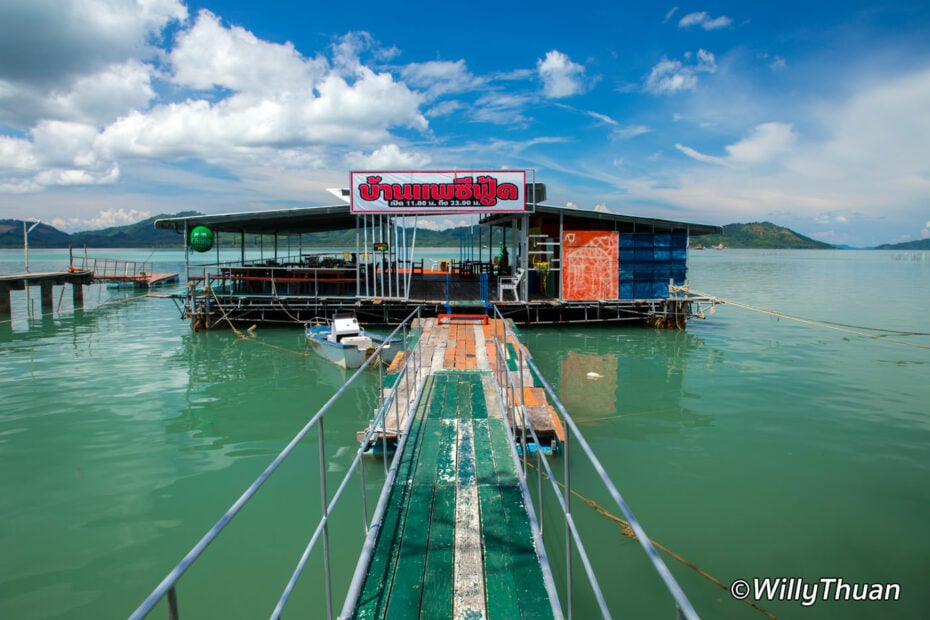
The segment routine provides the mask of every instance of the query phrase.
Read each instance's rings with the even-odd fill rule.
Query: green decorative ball
[[[190,231],[189,240],[189,244],[191,249],[197,252],[204,252],[208,251],[213,247],[214,237],[212,230],[205,226],[200,225],[195,227]]]

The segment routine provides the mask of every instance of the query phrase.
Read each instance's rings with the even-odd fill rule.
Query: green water
[[[704,321],[693,320],[686,332],[608,327],[523,329],[529,348],[650,535],[725,583],[756,577],[840,578],[851,583],[901,583],[899,602],[763,602],[763,606],[782,618],[923,618],[930,607],[930,536],[926,531],[930,507],[930,350],[811,326],[722,305]],[[300,328],[259,328],[248,342],[228,332],[191,333],[172,302],[97,286],[86,292],[84,312],[71,310],[70,293],[55,293],[56,314],[38,318],[38,294],[13,293],[13,318],[0,327],[0,618],[98,618],[126,616],[343,382],[347,374],[306,354]],[[691,257],[689,274],[693,288],[797,315],[861,326],[930,333],[930,255],[925,253],[704,251]],[[295,455],[181,582],[180,609],[192,617],[267,617],[320,514],[316,434],[312,434]],[[604,541],[594,551],[612,601],[630,617],[674,617],[666,597],[645,565],[638,545],[618,535],[618,528],[581,505],[575,517]],[[364,428],[375,404],[378,377],[373,373],[336,405],[326,429],[328,485],[331,493],[351,456],[355,431]],[[764,617],[683,566],[667,562],[704,618]],[[360,503],[353,499],[333,524],[337,592],[355,565],[354,543],[362,527]],[[317,618],[325,607],[321,560],[315,553],[288,612]],[[110,256],[154,260],[157,270],[182,270],[183,253],[112,250]],[[32,271],[63,267],[67,252],[31,251]],[[22,254],[0,251],[0,273],[22,270]],[[367,487],[376,489],[384,470],[375,461],[366,465]],[[930,347],[930,337],[899,335],[894,339]]]

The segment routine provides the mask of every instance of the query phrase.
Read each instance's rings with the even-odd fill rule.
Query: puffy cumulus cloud
[[[63,79],[94,74],[110,64],[120,64],[143,53],[149,53],[148,42],[159,36],[167,24],[187,19],[187,8],[178,0],[30,0],[26,2],[0,2],[0,79],[21,84],[56,85]]]
[[[152,66],[133,59],[124,63],[107,66],[97,73],[76,79],[68,91],[53,91],[47,99],[48,117],[100,124],[112,121],[120,115],[131,109],[145,108],[156,95],[151,81],[155,70]]]
[[[717,69],[715,57],[713,53],[700,49],[692,60],[691,53],[685,55],[685,61],[663,59],[653,67],[645,79],[644,90],[655,95],[671,95],[682,91],[693,90],[698,84],[698,77],[700,73],[715,73]]]
[[[361,170],[416,169],[430,165],[431,157],[417,153],[404,153],[395,143],[389,143],[378,148],[368,155],[358,152],[353,152],[347,155],[346,159],[350,168]]]
[[[155,70],[151,65],[132,59],[123,63],[108,65],[93,73],[72,78],[52,87],[16,84],[0,80],[0,122],[13,126],[28,127],[43,119],[88,122],[102,125],[112,121],[129,109],[146,107],[155,96],[152,81]]]
[[[44,92],[34,85],[24,89],[0,78],[0,103],[15,100],[19,109],[31,109],[30,128],[15,136],[0,136],[0,192],[37,191],[49,186],[114,183],[119,177],[121,159],[163,161],[194,157],[230,169],[253,165],[292,168],[300,162],[317,170],[324,166],[319,147],[388,144],[396,127],[428,131],[428,122],[419,109],[426,97],[386,72],[378,72],[363,64],[356,54],[376,46],[367,33],[351,33],[332,46],[332,63],[323,56],[305,58],[290,44],[268,43],[241,28],[225,26],[214,14],[203,10],[194,22],[178,32],[173,49],[166,51],[162,68],[137,58],[100,66],[97,71],[71,78]],[[171,3],[141,0],[136,9],[150,16],[149,25],[165,24],[165,7]],[[182,97],[152,106],[156,98],[156,81],[169,82]],[[443,71],[433,70],[434,83]],[[429,70],[416,74],[425,80]],[[390,150],[380,153],[383,158],[391,156]],[[113,21],[121,24],[117,10]]]
[[[537,60],[537,70],[540,78],[543,82],[543,92],[546,97],[553,98],[562,98],[579,94],[585,91],[585,67],[571,61],[568,56],[556,50],[547,52],[545,59]]]
[[[51,220],[50,224],[56,228],[65,231],[94,230],[132,224],[151,217],[151,212],[147,210],[128,209],[121,208],[117,209],[103,209],[95,216],[88,218],[64,217],[57,217]]]
[[[132,111],[105,129],[97,143],[110,157],[178,158],[197,157],[210,161],[223,161],[232,152],[241,155],[244,150],[271,148],[300,148],[323,144],[354,145],[387,141],[392,127],[407,127],[423,131],[429,126],[419,108],[424,98],[388,73],[378,73],[361,63],[354,53],[372,44],[366,33],[351,33],[333,47],[334,60],[332,66],[323,58],[304,59],[290,44],[282,45],[261,41],[251,33],[237,27],[226,28],[214,14],[202,10],[192,28],[178,36],[178,44],[170,54],[174,79],[180,85],[203,90],[218,87],[223,96],[214,101],[209,98],[196,98],[160,105],[145,111]]]
[[[43,121],[30,131],[28,139],[0,136],[0,191],[14,193],[37,191],[51,186],[97,185],[114,183],[119,177],[119,166],[114,162],[98,156],[93,144],[98,136],[95,126],[77,123],[58,121]]]
[[[605,203],[598,203],[593,209],[593,211],[598,212],[606,213],[610,213],[611,212],[609,208],[607,207]]]
[[[921,239],[926,239],[930,238],[930,221],[928,221],[923,229],[921,230],[920,235]]]
[[[732,24],[732,20],[728,17],[722,16],[715,18],[711,18],[707,12],[693,12],[682,17],[679,21],[679,28],[687,29],[695,26],[699,26],[707,31],[728,27]]]
[[[173,80],[178,84],[198,89],[209,89],[217,87],[239,92],[264,92],[272,95],[292,92],[296,88],[308,88],[328,70],[328,64],[324,58],[306,59],[290,44],[276,44],[260,40],[250,32],[239,27],[224,27],[217,16],[203,9],[199,14],[192,28],[181,33],[169,57],[173,71]]]

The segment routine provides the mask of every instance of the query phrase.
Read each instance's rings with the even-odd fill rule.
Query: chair
[[[523,268],[517,268],[516,273],[511,276],[498,277],[499,289],[499,300],[503,301],[505,291],[511,291],[514,295],[516,301],[520,301],[518,289],[526,272]]]

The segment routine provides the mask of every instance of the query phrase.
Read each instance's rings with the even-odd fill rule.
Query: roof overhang
[[[635,230],[676,231],[685,231],[694,236],[722,233],[722,227],[718,226],[619,214],[608,212],[584,210],[574,208],[537,204],[533,210],[537,214],[545,216],[563,216],[568,223],[579,223],[596,221],[613,223],[627,228],[631,227]],[[512,218],[505,215],[495,215],[483,219],[481,224],[489,224],[502,223]]]
[[[155,221],[155,228],[184,231],[185,227],[189,230],[198,225],[206,226],[215,232],[253,233],[260,234],[295,234],[354,229],[356,225],[356,216],[351,213],[349,205],[323,206],[210,215],[199,215],[159,219]]]
[[[358,215],[352,213],[349,205],[336,205],[209,215],[200,215],[157,219],[154,225],[158,229],[184,231],[199,225],[207,226],[215,232],[266,234],[296,234],[356,229]],[[687,231],[690,235],[721,234],[723,229],[718,226],[650,218],[565,207],[537,204],[531,206],[531,212],[545,216],[563,216],[569,224],[599,221],[637,230]],[[515,214],[501,214],[484,217],[481,223],[485,225],[505,224],[511,221]]]

